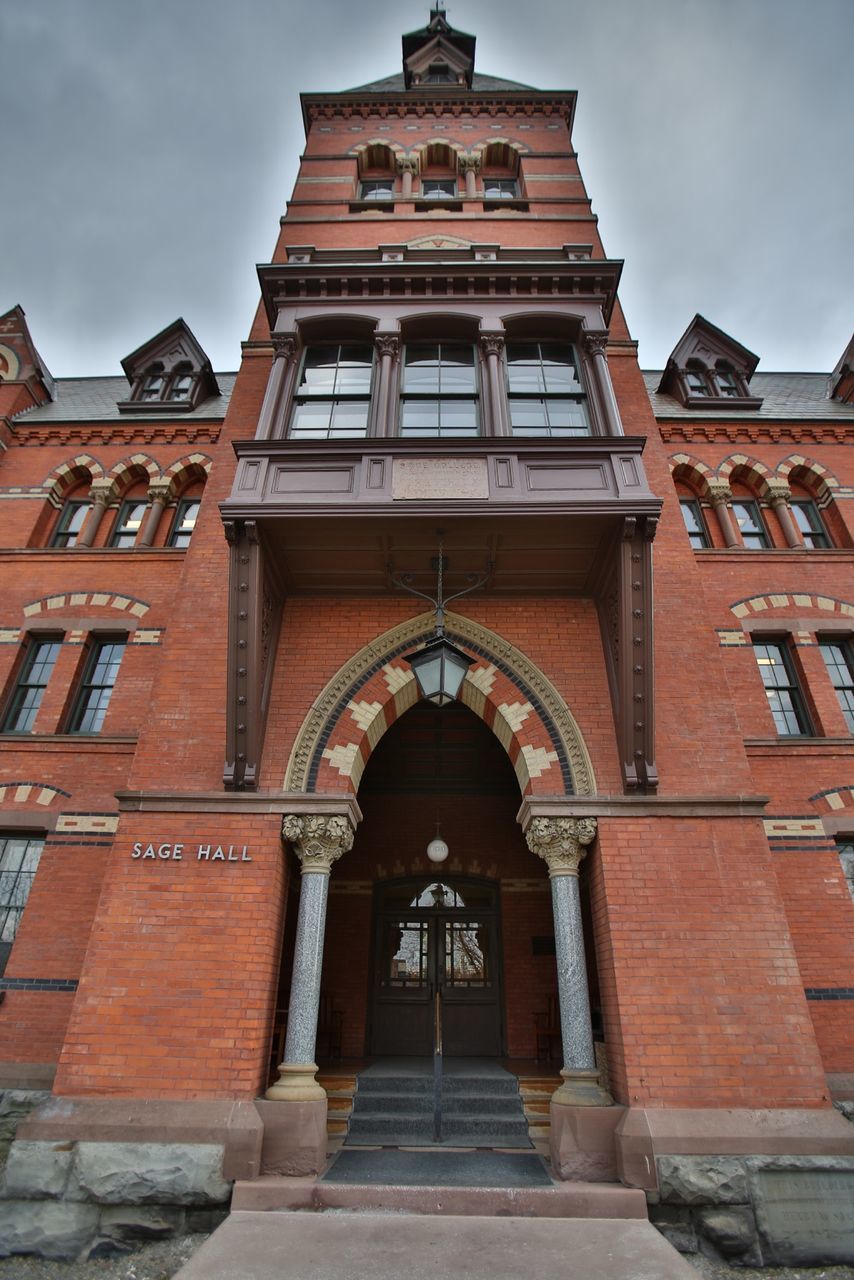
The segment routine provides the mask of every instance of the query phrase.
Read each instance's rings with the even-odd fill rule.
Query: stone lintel
[[[116,793],[120,812],[204,813],[244,815],[248,813],[283,815],[287,813],[347,817],[355,829],[362,818],[362,812],[355,797],[346,793],[331,794],[258,790],[253,792],[200,791],[196,792],[164,792],[120,791]]]
[[[765,1155],[854,1156],[854,1126],[830,1105],[824,1107],[783,1109],[713,1108],[652,1108],[630,1107],[624,1114],[615,1132],[618,1175],[626,1185],[650,1189],[657,1187],[655,1158],[662,1155],[760,1156]]]
[[[259,1173],[263,1135],[263,1123],[252,1100],[175,1100],[54,1097],[19,1123],[16,1138],[26,1141],[169,1144],[223,1144],[223,1176],[228,1179],[255,1177]]]
[[[524,832],[535,817],[566,818],[604,817],[737,818],[762,816],[769,797],[760,795],[665,796],[657,795],[610,795],[564,796],[552,797],[524,797],[516,818]]]

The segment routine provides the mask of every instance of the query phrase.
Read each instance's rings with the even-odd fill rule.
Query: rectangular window
[[[190,398],[193,387],[194,379],[194,375],[189,372],[176,372],[173,376],[169,388],[168,399],[171,401],[185,401]]]
[[[854,899],[854,838],[842,836],[836,839],[836,845],[843,871],[852,899]]]
[[[125,638],[113,638],[95,640],[92,646],[81,687],[69,728],[70,733],[93,734],[100,732],[115,684],[126,643]]]
[[[134,546],[148,505],[147,500],[130,500],[122,503],[110,540],[110,546],[114,548],[129,548]]]
[[[200,499],[187,499],[179,502],[169,538],[169,545],[174,547],[185,548],[189,545],[198,515],[200,504]]]
[[[422,198],[433,200],[450,200],[458,198],[457,183],[455,179],[446,180],[422,179],[421,191]]]
[[[474,348],[470,344],[435,343],[407,345],[404,356],[400,430],[402,436],[472,437],[479,434],[478,407],[478,387]]]
[[[811,731],[802,696],[784,642],[780,641],[754,641],[754,650],[777,732],[781,736],[807,736]]]
[[[797,499],[792,501],[791,507],[794,518],[802,534],[805,546],[812,549],[826,548],[830,546],[830,541],[814,502],[810,500]]]
[[[570,437],[590,435],[583,388],[578,373],[578,363],[574,348],[566,343],[509,343],[506,348],[508,401],[513,435]]]
[[[484,181],[484,200],[491,200],[514,199],[518,196],[518,186],[515,180],[498,179],[486,177]]]
[[[822,640],[820,644],[821,652],[849,730],[854,735],[854,655],[850,641],[832,641]]]
[[[737,500],[732,503],[732,509],[734,517],[741,534],[744,546],[751,549],[760,549],[767,548],[770,544],[759,510],[758,504],[754,501],[744,500]]]
[[[37,868],[44,844],[44,839],[10,833],[0,833],[0,976],[4,973],[9,955]]]
[[[46,687],[61,647],[61,637],[31,641],[23,665],[3,726],[3,733],[23,733],[31,731]]]
[[[680,505],[685,526],[688,533],[691,546],[695,549],[701,549],[709,547],[710,543],[703,518],[699,502],[689,499],[680,499]]]
[[[716,381],[719,393],[722,396],[733,398],[740,396],[741,392],[735,376],[732,372],[718,369],[715,374]]]
[[[373,352],[370,344],[330,344],[310,346],[306,349],[303,359],[301,378],[296,394],[289,435],[300,439],[331,439],[363,436],[367,434],[370,400]]]
[[[71,547],[75,546],[87,515],[92,505],[87,501],[69,501],[64,505],[51,542],[52,547]]]
[[[378,201],[389,201],[393,199],[393,180],[382,180],[378,181],[366,181],[361,183],[360,188],[360,198],[363,200]]]

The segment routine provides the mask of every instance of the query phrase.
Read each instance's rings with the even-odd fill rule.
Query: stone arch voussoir
[[[674,482],[681,481],[685,483],[700,496],[708,498],[710,494],[710,484],[714,479],[714,474],[711,468],[701,460],[684,452],[680,452],[671,456],[669,460],[669,465]]]
[[[717,479],[730,485],[733,480],[741,480],[760,497],[767,498],[769,486],[773,480],[773,474],[769,468],[757,459],[739,453],[730,455],[719,464],[717,471]]]
[[[460,698],[496,734],[513,764],[523,796],[590,795],[596,792],[591,761],[579,728],[559,692],[545,675],[520,651],[496,633],[458,614],[448,613],[446,621],[447,636],[476,659],[464,681]],[[433,635],[434,615],[426,612],[382,634],[343,665],[321,693],[298,732],[285,775],[284,791],[356,794],[367,759],[385,732],[418,698],[416,681],[403,655]]]
[[[777,476],[784,484],[801,483],[816,499],[830,501],[832,497],[832,491],[840,486],[840,482],[835,475],[819,462],[799,454],[792,454],[781,461],[777,468]]]

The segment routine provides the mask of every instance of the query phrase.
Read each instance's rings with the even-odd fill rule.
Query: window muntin
[[[728,397],[739,397],[742,393],[737,381],[735,374],[729,370],[719,368],[715,370],[714,376],[718,392],[721,396]]]
[[[778,736],[803,736],[810,734],[810,727],[802,696],[784,643],[780,641],[754,641],[754,650]]]
[[[709,396],[709,390],[704,373],[697,369],[687,369],[685,373],[686,384],[690,395],[705,396]]]
[[[794,499],[791,503],[792,512],[796,523],[801,533],[806,547],[812,549],[826,548],[830,546],[830,541],[815,503],[809,499]]]
[[[63,508],[51,542],[52,547],[61,547],[66,548],[75,546],[84,523],[92,505],[89,501],[81,500],[67,501]]]
[[[407,345],[404,355],[400,425],[400,435],[405,436],[476,436],[479,432],[478,409],[478,383],[474,349],[471,344],[449,343],[421,343]]]
[[[836,691],[837,697],[850,732],[854,735],[854,652],[850,641],[838,641],[820,640],[820,649],[832,683]]]
[[[161,372],[147,374],[143,381],[139,397],[140,401],[156,401],[161,400],[165,386],[165,375]]]
[[[147,500],[130,499],[122,503],[117,519],[110,538],[110,546],[114,548],[129,548],[134,546],[148,505]]]
[[[181,371],[174,374],[170,383],[168,393],[168,399],[171,401],[185,401],[190,399],[193,388],[194,380],[194,375],[190,372]]]
[[[118,674],[126,643],[125,639],[113,637],[94,641],[89,657],[69,729],[70,733],[93,734],[100,732]]]
[[[200,507],[200,499],[184,499],[178,503],[175,516],[169,536],[168,545],[180,548],[186,548],[190,543]]]
[[[518,185],[516,181],[511,179],[501,179],[484,177],[484,199],[491,200],[514,199],[518,197]]]
[[[759,511],[758,505],[755,501],[739,499],[732,502],[733,516],[740,531],[744,546],[751,549],[761,549],[769,547],[769,539]]]
[[[373,352],[370,344],[325,344],[309,346],[304,353],[300,383],[296,392],[289,433],[291,437],[307,439],[359,437],[367,434],[372,372]]]
[[[46,687],[61,647],[61,638],[55,637],[32,641],[25,656],[24,661],[2,728],[3,733],[23,733],[31,731]]]
[[[508,343],[506,350],[508,398],[512,431],[514,435],[582,436],[590,434],[583,388],[578,375],[578,361],[573,347],[569,344],[532,342],[528,343]]]
[[[688,533],[691,546],[695,549],[703,549],[711,546],[699,502],[693,499],[680,499],[680,506],[685,527]]]
[[[421,83],[456,83],[456,78],[451,71],[448,65],[444,64],[431,64],[428,68],[427,72],[421,77]]]
[[[0,976],[4,973],[11,949],[36,872],[44,843],[44,838],[6,833],[0,833]]]
[[[421,190],[422,198],[434,200],[443,200],[456,199],[458,194],[457,183],[455,179],[422,179]]]
[[[360,185],[360,199],[368,201],[388,201],[393,199],[394,191],[394,184],[393,179],[379,180],[363,181]]]

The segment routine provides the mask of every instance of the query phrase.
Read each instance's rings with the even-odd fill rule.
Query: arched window
[[[70,548],[75,546],[92,505],[88,498],[89,483],[84,486],[79,486],[72,490],[63,505],[50,542],[51,546],[57,548]]]

